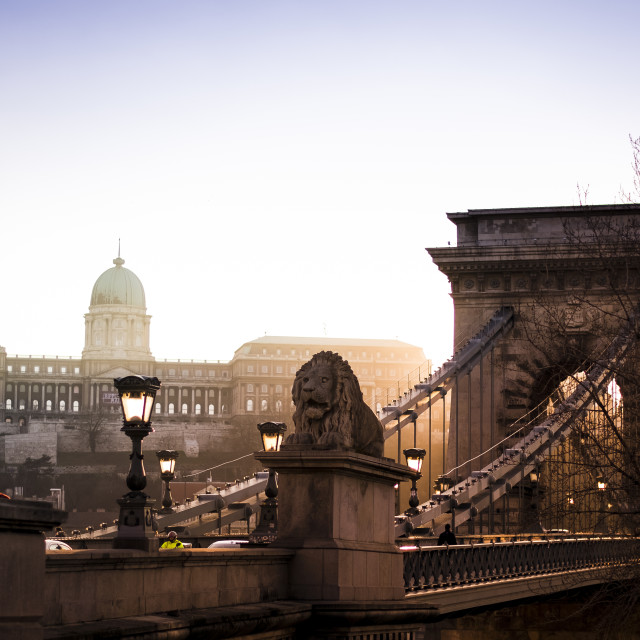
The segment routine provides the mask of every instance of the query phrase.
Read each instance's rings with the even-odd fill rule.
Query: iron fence
[[[491,580],[505,579],[582,569],[626,565],[639,559],[640,540],[630,538],[589,538],[584,539],[539,540],[502,543],[480,544],[432,547],[433,546],[404,550],[404,585],[407,592],[483,582]]]

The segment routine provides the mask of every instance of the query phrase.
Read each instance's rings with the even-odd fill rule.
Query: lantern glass
[[[121,398],[125,420],[127,422],[148,422],[151,411],[151,402],[149,402],[148,396],[142,390],[131,391],[123,392]]]
[[[160,459],[160,468],[162,474],[169,474],[174,475],[175,465],[176,461],[174,457],[170,459]]]
[[[279,451],[281,440],[282,438],[280,433],[263,433],[262,438],[264,451]]]
[[[406,458],[407,465],[418,474],[421,472],[422,463],[426,453],[424,449],[414,449],[408,449],[403,452]]]

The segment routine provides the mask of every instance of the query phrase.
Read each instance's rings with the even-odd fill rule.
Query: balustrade
[[[511,579],[534,575],[592,568],[617,566],[638,561],[640,545],[638,540],[626,538],[590,538],[586,539],[541,540],[500,543],[429,547],[420,547],[410,550],[404,550],[404,582],[406,591],[441,588],[501,579]]]

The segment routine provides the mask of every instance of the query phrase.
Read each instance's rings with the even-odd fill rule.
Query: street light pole
[[[129,492],[117,501],[120,506],[117,535],[114,541],[114,548],[127,548],[151,551],[158,549],[158,543],[153,526],[152,508],[156,501],[143,492],[147,483],[143,462],[142,441],[145,437],[154,431],[151,425],[151,416],[156,394],[161,384],[157,378],[137,375],[132,375],[114,379],[114,384],[120,396],[123,413],[123,426],[121,430],[131,439],[132,445],[131,462],[126,481]]]
[[[170,488],[170,483],[174,478],[176,460],[179,455],[178,451],[170,450],[162,450],[155,452],[159,460],[161,474],[161,478],[165,484],[165,488],[160,513],[165,514],[174,513],[172,506],[173,503]]]
[[[425,449],[411,448],[403,451],[407,464],[416,474],[412,479],[412,486],[410,491],[409,508],[404,514],[410,516],[417,515],[419,512],[418,507],[420,503],[419,501],[417,487],[417,481],[421,476],[421,471],[422,463],[426,454]]]
[[[277,500],[278,490],[275,471],[269,468],[267,484],[265,490],[266,499],[260,506],[260,519],[259,523],[249,537],[251,543],[271,543],[277,539],[278,523]],[[264,451],[279,451],[287,427],[284,423],[276,422],[267,422],[258,424]]]

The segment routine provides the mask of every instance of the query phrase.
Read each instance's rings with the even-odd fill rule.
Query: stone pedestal
[[[312,449],[304,446],[283,446],[281,451],[256,454],[257,460],[278,472],[278,537],[273,546],[296,549],[290,576],[290,596],[296,600],[319,601],[369,601],[402,599],[404,595],[402,555],[395,546],[394,529],[395,484],[415,475],[409,468],[391,461],[348,452]]]
[[[135,549],[145,551],[157,551],[159,544],[153,526],[152,509],[156,501],[141,492],[136,492],[125,496],[117,501],[120,506],[120,514],[118,522],[118,531],[112,547],[118,549]]]
[[[51,503],[23,500],[2,500],[0,502],[0,566],[2,570],[3,593],[0,608],[0,637],[4,640],[39,640],[43,637],[42,618],[45,606],[44,600],[45,568],[45,543],[42,531],[51,529],[66,519],[66,513],[52,508]]]

